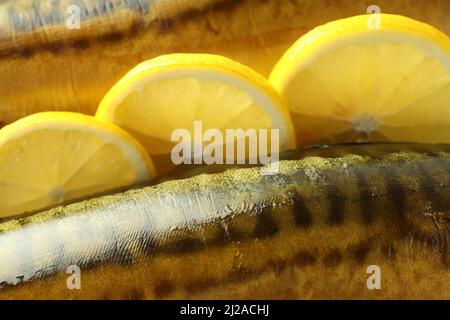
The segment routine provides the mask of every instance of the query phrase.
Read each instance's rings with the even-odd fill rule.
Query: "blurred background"
[[[378,5],[382,13],[400,14],[426,22],[450,35],[450,0],[38,0],[0,0],[0,126],[11,122],[30,113],[45,110],[71,110],[92,114],[105,93],[129,70],[140,62],[159,55],[177,52],[200,52],[222,54],[252,67],[267,76],[275,63],[289,46],[304,33],[321,24],[340,18],[367,13],[369,5]],[[73,18],[68,7],[76,4],[81,10],[80,28],[68,28],[67,22]]]

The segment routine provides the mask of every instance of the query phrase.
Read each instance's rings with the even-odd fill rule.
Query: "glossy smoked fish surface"
[[[299,153],[293,152],[284,155],[277,174],[263,175],[260,167],[233,168],[220,172],[210,173],[207,166],[201,173],[185,174],[152,186],[83,201],[0,224],[0,298],[63,299],[173,299],[177,298],[220,299],[341,299],[369,298],[380,299],[450,299],[449,241],[450,209],[450,145],[393,144],[354,144],[310,148]],[[67,268],[75,265],[81,269],[81,289],[69,290]],[[381,289],[369,290],[367,268],[377,266],[381,273]]]

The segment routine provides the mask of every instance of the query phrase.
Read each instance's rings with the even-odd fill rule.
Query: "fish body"
[[[137,64],[145,60],[164,54],[180,52],[213,53],[227,56],[252,67],[267,76],[276,62],[297,38],[314,27],[335,19],[366,13],[368,5],[366,0],[317,1],[313,0],[95,0],[6,0],[0,2],[0,126],[32,113],[55,110],[75,111],[93,114],[104,95],[121,77]],[[450,21],[447,16],[450,9],[450,2],[446,0],[381,0],[376,2],[382,12],[402,14],[431,24],[450,35]]]
[[[143,188],[83,201],[0,224],[0,298],[111,299],[232,298],[401,298],[450,298],[449,241],[450,201],[450,145],[396,144],[361,144],[313,148],[290,156],[280,161],[279,172],[267,175],[259,167],[233,168],[221,172],[197,174],[163,182]],[[381,273],[381,289],[369,286],[370,269],[375,267]],[[79,275],[79,288],[70,287],[74,274]]]

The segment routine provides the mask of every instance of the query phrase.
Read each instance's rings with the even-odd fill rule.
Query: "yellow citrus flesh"
[[[63,202],[147,181],[154,175],[152,162],[143,148],[135,139],[116,126],[99,122],[90,116],[67,112],[45,112],[26,117],[0,130],[0,217],[7,217],[37,210],[56,205]]]
[[[251,69],[225,57],[205,54],[173,54],[156,58],[140,64],[132,70],[109,91],[99,106],[96,117],[118,125],[136,137],[147,149],[151,155],[160,155],[169,154],[176,143],[171,141],[171,136],[175,129],[187,129],[193,137],[193,127],[195,119],[201,121],[203,132],[211,128],[220,130],[224,134],[224,129],[268,129],[275,128],[279,129],[281,150],[295,147],[295,136],[289,112],[279,95],[263,76]]]
[[[285,98],[291,111],[297,135],[297,141],[301,144],[363,140],[384,140],[430,142],[450,142],[450,39],[443,33],[429,25],[399,15],[381,14],[377,25],[377,16],[371,15],[357,16],[328,23],[313,30],[302,37],[288,50],[275,67],[270,77],[270,81],[281,95]]]

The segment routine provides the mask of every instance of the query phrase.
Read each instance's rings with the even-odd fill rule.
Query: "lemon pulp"
[[[380,29],[369,28],[370,15],[359,16],[335,21],[317,28],[299,39],[286,53],[275,67],[270,77],[270,81],[285,98],[292,113],[298,141],[302,144],[322,142],[336,142],[362,140],[403,140],[422,142],[450,142],[450,130],[442,130],[450,125],[450,40],[446,35],[430,26],[403,16],[380,14]]]
[[[110,124],[100,123],[90,116],[66,112],[44,112],[27,117],[1,129],[0,134],[0,217],[15,215],[56,205],[66,201],[80,198],[98,193],[147,181],[154,175],[152,162],[142,147],[129,135],[119,128]]]

